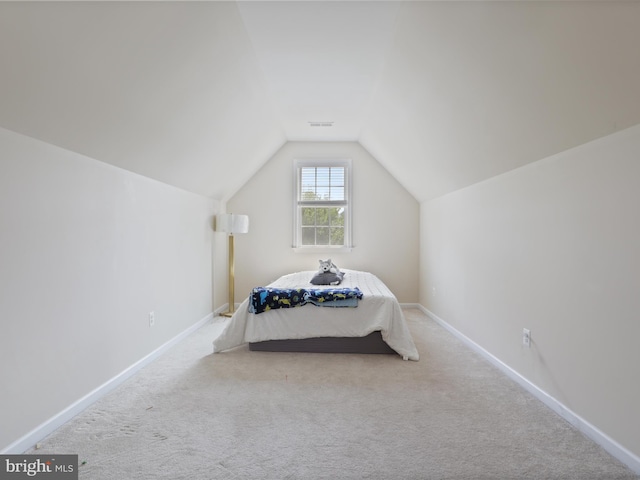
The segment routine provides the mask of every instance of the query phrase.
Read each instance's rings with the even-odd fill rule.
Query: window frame
[[[352,199],[352,162],[350,158],[305,158],[293,160],[293,251],[299,253],[308,253],[312,252],[323,253],[336,253],[349,252],[353,249],[352,242],[353,204]],[[301,169],[310,167],[345,167],[345,189],[344,202],[339,203],[345,207],[344,224],[344,245],[302,245],[302,208],[310,203],[300,200],[302,186],[301,177]],[[318,201],[317,206],[330,205],[335,205],[335,201],[329,203]]]

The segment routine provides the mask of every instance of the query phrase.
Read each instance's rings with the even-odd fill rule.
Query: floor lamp
[[[228,250],[229,259],[228,263],[229,271],[228,285],[229,295],[229,307],[227,312],[221,313],[222,316],[231,317],[235,311],[234,290],[234,238],[235,234],[248,233],[249,219],[248,215],[226,214],[221,214],[216,216],[216,231],[223,232],[228,234]]]

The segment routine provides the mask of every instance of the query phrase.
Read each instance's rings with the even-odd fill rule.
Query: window
[[[350,248],[350,227],[351,221],[350,202],[350,184],[351,164],[350,160],[297,160],[294,162],[296,199],[294,210],[294,248],[306,251],[310,249],[324,249],[333,250]]]

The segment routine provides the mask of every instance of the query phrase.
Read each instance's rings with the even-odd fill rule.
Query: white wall
[[[639,373],[640,357],[640,251],[640,125],[422,204],[421,209],[421,304],[639,458],[640,454],[640,377]],[[531,328],[533,343],[530,349],[522,348],[522,327]]]
[[[0,451],[212,312],[212,217],[217,206],[216,202],[0,128],[0,386]],[[155,327],[149,328],[148,314],[155,311]]]
[[[383,280],[401,302],[417,302],[418,296],[417,280],[418,274],[419,204],[370,154],[357,143],[347,142],[292,142],[285,144],[249,182],[228,201],[227,208],[229,212],[250,215],[250,233],[236,236],[235,243],[236,257],[236,302],[242,301],[250,292],[253,287],[265,285],[281,275],[297,271],[318,269],[318,258],[331,258],[341,268],[371,271]],[[292,248],[293,208],[294,189],[293,180],[293,159],[298,158],[328,158],[352,158],[353,184],[353,242],[355,246],[350,253],[332,254],[317,254],[295,253]]]

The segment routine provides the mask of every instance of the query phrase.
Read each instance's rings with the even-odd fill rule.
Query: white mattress
[[[248,313],[249,297],[243,301],[220,335],[213,342],[214,352],[220,352],[246,343],[269,340],[296,339],[319,337],[363,337],[375,331],[381,331],[383,340],[402,357],[417,361],[419,356],[397,299],[383,282],[371,273],[352,270],[342,270],[346,273],[340,287],[359,288],[363,293],[363,297],[356,308],[344,308],[321,307],[309,304],[301,307],[272,310],[258,314]],[[278,288],[325,288],[308,283],[316,271],[305,271],[285,275],[267,286]]]

